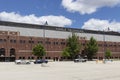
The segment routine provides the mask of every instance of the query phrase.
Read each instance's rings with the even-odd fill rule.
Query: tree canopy
[[[105,57],[109,59],[112,55],[110,50],[108,48],[105,52]]]
[[[46,52],[44,48],[41,44],[37,44],[33,49],[32,51],[34,52],[32,52],[35,56],[42,57],[47,54],[46,53]]]
[[[73,59],[78,53],[79,55],[80,50],[80,46],[81,46],[79,42],[79,38],[74,34],[73,35],[68,37],[67,42],[66,48],[63,50],[62,55],[66,57],[71,57]]]
[[[88,42],[86,47],[85,48],[86,54],[88,59],[91,60],[92,60],[93,56],[96,55],[97,51],[98,51],[98,47],[97,42],[93,37],[91,37],[89,42]]]

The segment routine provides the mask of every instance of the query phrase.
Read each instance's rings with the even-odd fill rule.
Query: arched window
[[[10,50],[10,56],[15,56],[15,50],[16,49],[12,48]]]
[[[5,56],[5,49],[4,48],[0,48],[0,56]]]

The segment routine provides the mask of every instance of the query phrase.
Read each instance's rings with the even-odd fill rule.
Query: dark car
[[[47,63],[48,63],[48,60],[37,60],[33,63],[36,64]]]

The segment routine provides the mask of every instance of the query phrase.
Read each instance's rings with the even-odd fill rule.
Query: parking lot
[[[33,64],[16,65],[15,63],[11,62],[0,62],[0,79],[3,80],[120,80],[120,61],[106,62],[108,63],[104,64],[101,62],[96,63],[95,61],[83,63],[76,63],[69,61],[71,62],[49,62],[46,67],[42,67],[41,64],[35,64],[31,63]]]

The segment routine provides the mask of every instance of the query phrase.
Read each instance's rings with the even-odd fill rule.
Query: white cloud
[[[112,7],[116,6],[120,4],[120,0],[62,0],[62,6],[68,10],[66,11],[75,12],[79,12],[81,14],[89,14],[93,13],[97,11],[97,9],[104,7]]]
[[[23,16],[17,13],[13,12],[8,13],[6,12],[1,12],[0,15],[0,20],[6,21],[19,22],[24,23],[37,24],[41,24],[41,25],[45,24],[46,20],[48,23],[48,25],[55,26],[61,26],[59,27],[70,26],[72,23],[73,22],[69,19],[63,16],[53,16],[55,15],[42,16],[38,17],[33,14],[29,15]]]
[[[82,29],[86,29],[95,30],[99,30],[104,31],[102,30],[107,30],[109,26],[110,31],[116,31],[120,32],[120,22],[112,21],[106,20],[94,19],[95,18],[91,19],[84,23],[84,26],[83,24]]]

